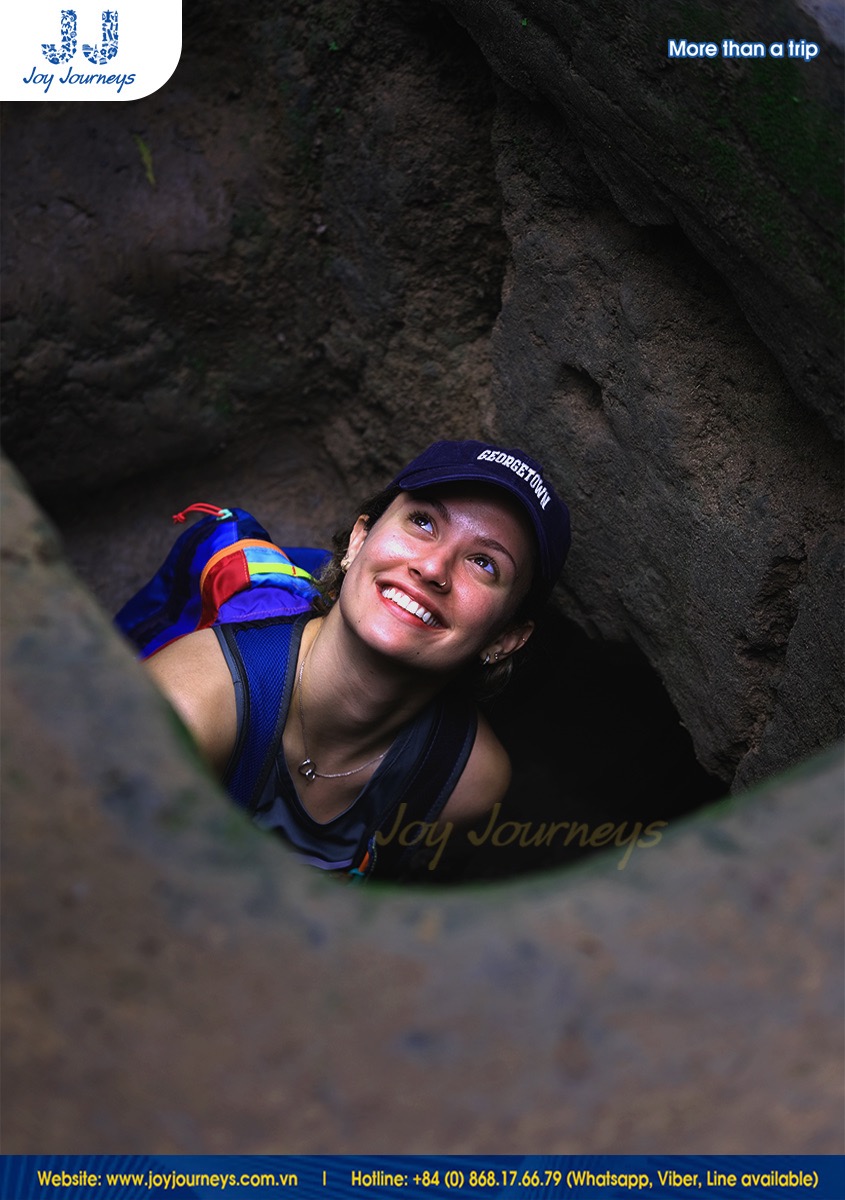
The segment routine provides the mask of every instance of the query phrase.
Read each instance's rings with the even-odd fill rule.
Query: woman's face
[[[513,618],[530,586],[534,567],[534,538],[526,515],[501,489],[455,484],[427,492],[400,494],[368,533],[363,516],[356,524],[347,554],[351,561],[338,601],[342,617],[368,645],[403,663],[449,674],[487,653],[504,657],[523,643],[534,628],[531,621],[514,626]]]

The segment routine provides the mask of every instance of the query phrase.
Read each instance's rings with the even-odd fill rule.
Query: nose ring
[[[432,581],[433,585],[437,588],[442,588],[446,586],[446,581],[440,582]]]

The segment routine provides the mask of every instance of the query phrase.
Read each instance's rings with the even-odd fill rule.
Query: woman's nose
[[[440,552],[431,552],[409,561],[408,565],[411,573],[417,575],[424,582],[442,592],[448,590],[451,578],[451,571],[447,554]]]

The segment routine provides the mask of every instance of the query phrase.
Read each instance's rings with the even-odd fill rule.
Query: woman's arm
[[[507,753],[484,716],[479,712],[477,734],[468,761],[452,794],[441,813],[439,825],[450,821],[459,826],[472,824],[481,818],[503,799],[511,780],[511,764]]]
[[[235,744],[237,733],[237,717],[234,688],[228,666],[214,632],[208,628],[185,636],[163,648],[144,663],[151,675],[193,736],[202,754],[219,776],[223,775]]]

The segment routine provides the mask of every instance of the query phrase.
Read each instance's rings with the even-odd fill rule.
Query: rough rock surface
[[[805,1153],[843,1152],[841,759],[822,759],[771,786],[677,827],[618,871],[614,854],[576,871],[506,888],[445,893],[332,887],[284,858],[280,849],[242,824],[195,761],[162,701],[63,561],[55,534],[7,469],[3,474],[3,1022],[3,1148],[6,1153],[524,1153]]]
[[[755,331],[776,356],[792,388],[805,404],[823,415],[834,436],[842,437],[842,207],[843,5],[739,0],[726,4],[702,0],[672,11],[657,0],[645,0],[634,8],[620,0],[595,5],[563,0],[447,0],[450,11],[470,30],[498,75],[526,97],[547,101],[576,138],[623,214],[637,225],[677,225],[728,282]],[[668,59],[668,39],[744,43],[813,42],[820,50],[812,62],[790,56],[746,59]]]
[[[320,428],[333,415],[329,444],[355,483],[418,448],[421,428],[457,434],[474,418],[474,397],[484,393],[489,370],[489,330],[498,308],[506,254],[490,145],[494,95],[490,76],[471,41],[438,8],[346,1],[280,5],[264,0],[239,16],[220,0],[185,18],[186,44],[177,73],[163,90],[134,104],[17,104],[8,112],[4,154],[4,443],[38,493],[60,496],[177,462],[183,465],[234,441]]]
[[[565,578],[565,608],[604,638],[636,641],[663,679],[706,767],[736,786],[762,777],[841,736],[841,453],[814,417],[798,407],[770,355],[753,339],[720,279],[671,231],[643,229],[628,223],[608,201],[575,143],[548,109],[505,96],[500,105],[494,134],[511,256],[502,309],[494,331],[494,402],[503,439],[532,446],[553,467],[555,479],[576,513],[574,543]]]

